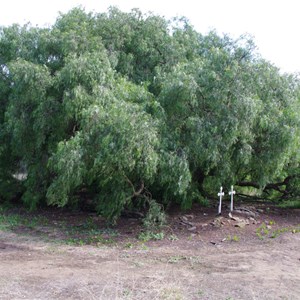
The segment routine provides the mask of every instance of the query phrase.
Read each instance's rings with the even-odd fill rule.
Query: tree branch
[[[289,175],[291,176],[287,176],[282,182],[274,183],[270,183],[266,185],[263,189],[277,189],[281,186],[287,185],[290,180],[296,177],[296,175]],[[245,181],[241,181],[237,183],[238,186],[251,187],[257,188],[258,189],[262,187],[256,182],[251,181],[249,182]]]
[[[132,188],[133,192],[132,196],[129,197],[131,198],[136,197],[140,195],[141,195],[142,191],[143,193],[144,187],[144,183],[142,180],[141,185],[141,186],[139,190],[136,191],[134,186],[132,182],[130,180],[125,174],[124,176],[126,180]]]
[[[274,190],[282,194],[282,197],[285,197],[289,195],[291,193],[285,188],[280,188],[288,185],[289,181],[294,178],[298,176],[296,175],[289,175],[291,176],[287,176],[282,182],[272,183],[265,185],[265,187],[261,187],[257,182],[250,181],[250,182],[245,181],[241,181],[237,183],[238,186],[245,187],[252,187],[258,189],[262,188],[262,190],[266,193],[268,193],[268,190]]]

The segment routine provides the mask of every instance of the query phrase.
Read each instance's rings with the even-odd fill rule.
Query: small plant
[[[130,249],[132,249],[134,246],[135,245],[131,242],[129,242],[125,244],[124,247]]]
[[[173,234],[169,236],[168,239],[173,242],[174,241],[176,241],[180,239],[174,234]]]
[[[195,235],[196,234],[190,234],[187,239],[190,241],[192,241],[194,239]]]
[[[149,232],[147,230],[146,232],[142,232],[138,235],[138,239],[143,242],[147,242],[147,241],[151,240],[151,236]]]
[[[166,224],[166,216],[162,206],[154,200],[152,199],[148,201],[149,205],[149,209],[146,216],[143,220],[143,225],[148,229],[150,229],[160,227]]]
[[[148,245],[147,247],[143,242],[141,245],[141,250],[148,251],[149,249]]]
[[[122,296],[125,297],[129,297],[131,293],[131,291],[127,289],[125,289],[124,291],[123,289]]]
[[[240,241],[240,237],[236,235],[230,236],[232,235],[228,235],[226,238],[226,240],[235,242],[239,242]]]
[[[259,238],[260,239],[262,240],[269,235],[270,232],[265,223],[261,223],[263,224],[256,229],[256,234]]]
[[[298,228],[296,228],[292,229],[292,233],[295,234],[296,233],[300,233],[300,227]]]
[[[153,234],[153,239],[156,240],[163,240],[164,238],[164,232],[159,232],[155,234]]]

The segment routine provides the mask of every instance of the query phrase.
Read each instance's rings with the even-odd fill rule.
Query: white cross
[[[237,192],[233,190],[233,186],[231,186],[231,191],[229,193],[230,197],[231,195],[231,200],[230,211],[233,211],[233,195],[237,194],[235,193]]]
[[[219,191],[218,196],[220,197],[220,201],[218,210],[218,214],[221,214],[222,198],[224,195],[223,188],[221,185],[220,189],[220,193]]]

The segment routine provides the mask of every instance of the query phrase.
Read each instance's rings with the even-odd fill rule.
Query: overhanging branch
[[[264,186],[265,187],[260,186],[257,182],[249,181],[241,181],[237,183],[238,186],[243,187],[252,187],[257,189],[261,189],[265,192],[268,192],[268,190],[274,190],[282,194],[283,198],[291,193],[285,188],[289,183],[290,180],[298,176],[296,175],[289,175],[291,176],[287,176],[283,181],[275,183],[269,183]]]

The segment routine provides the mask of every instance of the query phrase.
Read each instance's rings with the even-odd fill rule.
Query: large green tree
[[[19,195],[30,208],[45,204],[63,206],[75,203],[89,197],[97,211],[113,221],[127,207],[144,207],[152,198],[164,204],[179,203],[185,208],[205,196],[210,196],[220,184],[250,186],[268,192],[272,189],[278,193],[273,195],[298,196],[299,134],[299,82],[296,76],[281,73],[277,68],[260,58],[251,39],[244,37],[234,40],[228,36],[220,36],[213,32],[202,36],[184,19],[169,21],[153,14],[143,15],[138,9],[126,14],[113,7],[107,13],[95,14],[76,8],[66,14],[60,15],[54,25],[46,29],[15,25],[0,29],[0,197],[6,201]],[[17,179],[20,174],[24,175],[22,180]]]

